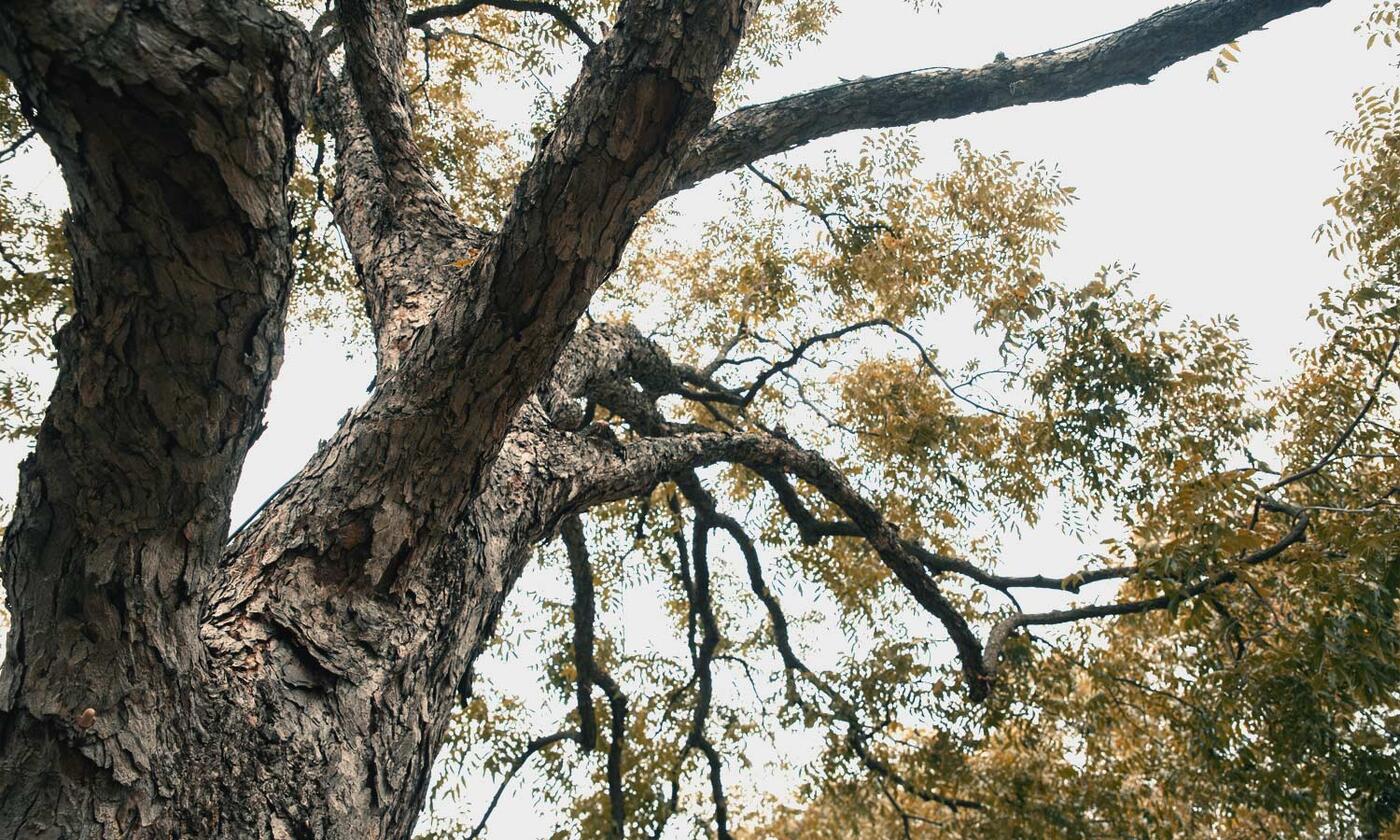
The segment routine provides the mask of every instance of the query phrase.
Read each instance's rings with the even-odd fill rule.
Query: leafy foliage
[[[52,338],[56,325],[67,315],[70,284],[67,277],[69,257],[61,232],[61,216],[48,210],[36,197],[15,187],[11,177],[0,169],[0,357],[8,361],[0,375],[0,438],[10,440],[34,435],[41,415],[44,395],[39,391],[42,372],[52,358]],[[8,81],[0,78],[0,150],[0,165],[19,159],[33,135]]]

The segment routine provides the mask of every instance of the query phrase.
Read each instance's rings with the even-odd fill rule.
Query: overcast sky
[[[1182,315],[1236,314],[1266,377],[1287,374],[1290,349],[1312,335],[1303,315],[1319,290],[1341,281],[1340,268],[1311,237],[1325,215],[1321,202],[1337,185],[1339,154],[1326,134],[1350,118],[1351,93],[1369,84],[1393,80],[1395,73],[1382,52],[1367,52],[1353,29],[1370,8],[1370,0],[1337,0],[1325,8],[1296,14],[1241,40],[1240,62],[1216,85],[1205,80],[1214,56],[1196,56],[1160,74],[1151,85],[1113,89],[1076,101],[1028,106],[920,127],[917,134],[930,173],[950,166],[953,140],[966,137],[982,151],[1008,150],[1021,159],[1055,162],[1081,199],[1067,211],[1069,226],[1049,274],[1066,282],[1088,279],[1099,265],[1114,261],[1137,265],[1141,288],[1165,299]],[[1043,51],[1130,23],[1168,4],[1129,0],[944,0],[941,11],[914,13],[898,0],[845,0],[848,11],[833,24],[829,38],[754,84],[750,96],[756,102],[834,81],[931,65],[976,66],[1003,52],[1012,57]],[[236,525],[301,465],[347,410],[364,399],[373,359],[323,337],[293,334],[267,416],[268,428],[251,453],[233,509]],[[525,796],[512,796],[498,814],[496,837],[530,837],[545,829]],[[717,212],[720,178],[676,200],[683,211],[704,216]],[[19,448],[1,449],[0,495],[12,497]],[[1038,532],[1035,537],[1043,557],[1048,542],[1071,561],[1080,548],[1067,536]],[[812,160],[828,148],[855,149],[859,134],[819,142],[798,155]],[[34,170],[23,180],[54,193],[59,181],[32,155]],[[500,113],[519,118],[519,105],[502,98]]]

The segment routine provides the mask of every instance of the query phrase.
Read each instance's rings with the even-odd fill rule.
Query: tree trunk
[[[490,238],[451,219],[414,155],[396,63],[402,58],[402,4],[347,0],[341,8],[351,81],[355,100],[337,137],[343,154],[341,214],[381,345],[377,390],[248,529],[227,545],[229,503],[245,455],[256,436],[279,359],[291,268],[287,192],[295,138],[316,70],[304,30],[252,0],[205,4],[113,4],[44,0],[0,9],[0,61],[62,167],[71,198],[76,314],[59,336],[60,376],[33,455],[23,467],[17,514],[4,540],[3,571],[15,610],[0,690],[0,834],[18,837],[406,837],[416,819],[457,692],[531,546],[549,534],[587,475],[625,475],[608,443],[557,430],[533,393],[554,364],[591,294],[613,269],[634,226],[672,178],[685,142],[711,119],[713,83],[738,42],[742,4],[636,0],[622,4],[626,31],[594,49],[565,116],[527,173],[502,233]]]
[[[57,338],[60,374],[32,456],[23,464],[15,518],[4,541],[3,570],[14,615],[0,686],[0,834],[17,837],[171,836],[219,818],[210,794],[221,786],[211,768],[224,760],[217,730],[232,723],[212,713],[209,659],[199,640],[200,597],[211,582],[228,528],[228,508],[244,457],[260,429],[269,387],[279,364],[291,262],[286,192],[302,84],[288,22],[255,5],[171,10],[58,2],[6,8],[0,31],[0,59],[65,173],[72,210],[68,229],[76,313]]]

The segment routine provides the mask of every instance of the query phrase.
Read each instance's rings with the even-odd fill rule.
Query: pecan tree
[[[1081,288],[1053,287],[1038,270],[1070,195],[1047,172],[960,148],[960,170],[928,184],[899,167],[910,149],[878,147],[858,163],[769,175],[754,163],[842,131],[903,126],[1148,82],[1157,71],[1325,0],[1195,0],[1076,46],[963,70],[928,70],[846,82],[718,115],[718,103],[790,40],[811,36],[833,4],[803,0],[629,0],[595,3],[340,1],[321,14],[249,0],[203,3],[10,0],[0,11],[0,64],[18,103],[4,128],[17,144],[36,133],[60,166],[70,202],[60,249],[17,234],[48,268],[7,251],[6,262],[67,316],[55,339],[58,381],[36,425],[0,567],[13,616],[0,683],[0,833],[18,837],[405,837],[414,828],[459,700],[472,707],[472,666],[493,634],[511,636],[501,605],[540,544],[561,536],[573,582],[565,674],[577,701],[565,730],[530,741],[523,757],[569,742],[598,755],[598,832],[659,831],[678,810],[686,762],[701,760],[719,835],[730,833],[713,683],[727,644],[710,537],[733,539],[792,709],[837,731],[837,751],[880,787],[909,831],[912,806],[997,815],[997,802],[962,777],[978,768],[894,755],[898,733],[832,676],[806,664],[747,520],[725,509],[732,499],[760,499],[833,573],[889,595],[952,642],[961,704],[1005,706],[1027,658],[1024,630],[1114,616],[1161,615],[1220,592],[1302,545],[1319,513],[1289,492],[1312,486],[1379,428],[1394,342],[1353,347],[1355,401],[1338,394],[1336,446],[1297,446],[1299,468],[1269,479],[1223,466],[1258,426],[1241,400],[1236,341],[1218,324],[1172,331],[1109,274]],[[278,371],[294,277],[334,275],[328,232],[343,241],[348,293],[363,311],[378,363],[373,389],[293,478],[232,535],[229,504]],[[692,669],[658,704],[684,707],[682,736],[644,783],[624,748],[638,703],[601,648],[585,515],[640,511],[638,532],[677,557]],[[653,251],[626,266],[630,279],[693,292],[676,310],[694,328],[668,344],[625,322],[584,318],[656,204],[710,177],[747,168],[786,210],[821,223],[821,245],[762,276],[764,241],[746,240],[732,264]],[[1004,575],[955,538],[957,500],[985,493],[984,513],[1028,517],[1051,490],[1146,516],[1132,549],[1074,575]],[[546,47],[573,57],[580,69],[562,99],[542,104],[534,144],[517,164],[479,154],[492,128],[460,101],[460,84],[494,61],[531,66]],[[893,337],[906,356],[812,385],[841,391],[828,431],[875,418],[903,442],[840,453],[780,424],[785,411],[822,412],[796,374],[834,342],[874,330]],[[1000,335],[1003,372],[959,375],[941,368],[914,325],[958,295],[976,302],[979,330]],[[985,594],[1068,589],[1125,581],[1119,601],[1038,612],[988,604]],[[1202,524],[1242,504],[1254,510],[1245,526]],[[816,288],[841,311],[796,316]],[[1007,402],[984,397],[983,376],[1002,376]],[[924,502],[908,501],[909,475],[931,483]],[[296,164],[299,145],[318,149],[310,170]]]

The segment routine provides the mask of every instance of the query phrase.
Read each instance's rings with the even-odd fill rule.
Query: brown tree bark
[[[413,146],[401,76],[406,8],[394,0],[343,0],[338,13],[346,76],[329,76],[312,35],[256,1],[100,3],[89,0],[13,0],[0,10],[0,60],[62,168],[71,199],[76,313],[59,337],[59,380],[22,481],[0,568],[15,616],[0,677],[0,837],[388,838],[410,833],[456,696],[531,550],[568,516],[719,460],[799,477],[821,488],[956,640],[971,678],[981,673],[981,645],[941,598],[922,558],[824,462],[774,436],[703,431],[667,425],[636,394],[671,393],[705,377],[671,362],[633,332],[604,325],[573,335],[590,297],[614,269],[637,221],[662,197],[711,174],[838,131],[960,114],[1144,79],[1164,65],[1318,1],[1203,0],[1116,43],[961,78],[909,75],[894,89],[852,86],[808,103],[794,98],[713,122],[713,86],[735,51],[751,3],[744,0],[625,0],[609,37],[591,49],[559,119],[522,178],[501,231],[487,234],[454,219]],[[349,244],[379,346],[375,391],[248,527],[229,541],[229,503],[279,363],[291,264],[287,186],[295,137],[316,96],[338,144],[336,218]],[[583,425],[581,395],[606,403],[644,434],[626,445]]]

